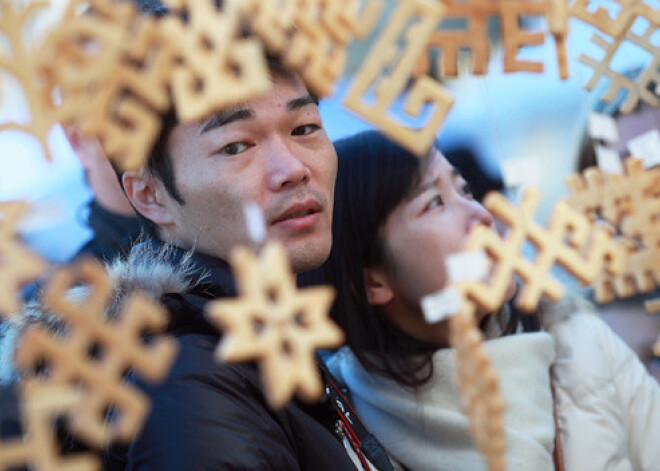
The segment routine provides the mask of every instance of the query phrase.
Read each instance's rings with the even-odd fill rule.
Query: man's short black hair
[[[171,132],[179,122],[173,105],[162,117],[162,123],[160,131],[148,155],[145,168],[153,177],[161,181],[169,195],[182,206],[186,203],[177,188],[172,159],[168,146],[168,142]],[[146,15],[161,17],[168,13],[168,8],[159,0],[131,0],[136,3],[141,11]],[[289,77],[295,75],[292,71],[284,66],[280,58],[267,52],[266,61],[269,69],[273,74]],[[138,211],[138,217],[146,227],[150,235],[154,237],[158,237],[158,229],[157,225],[143,216]],[[249,26],[245,25],[240,34],[245,37],[250,35]],[[222,8],[222,1],[215,0],[216,8]]]

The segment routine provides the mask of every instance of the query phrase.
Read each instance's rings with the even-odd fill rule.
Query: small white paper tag
[[[616,122],[613,117],[603,114],[593,113],[589,115],[588,122],[588,128],[589,136],[595,139],[601,139],[609,143],[613,143],[618,142],[619,138]]]
[[[260,245],[265,240],[267,235],[264,217],[261,208],[255,203],[251,202],[244,205],[244,213],[248,235],[253,242]]]
[[[628,141],[627,145],[632,157],[642,158],[645,168],[660,164],[660,132],[656,129],[642,134]]]
[[[489,266],[489,259],[482,249],[477,251],[463,252],[450,255],[445,260],[446,271],[448,275],[449,282],[452,283],[475,280],[481,280],[488,274]]]
[[[542,169],[538,162],[532,158],[513,158],[501,162],[500,167],[505,187],[510,188],[518,186],[536,186],[542,183],[543,177]]]
[[[624,172],[622,161],[617,151],[607,147],[597,145],[595,149],[597,163],[600,170],[605,173],[614,174],[623,174]]]
[[[433,324],[445,320],[459,312],[461,308],[461,298],[456,290],[451,286],[440,291],[426,296],[421,299],[421,304],[425,319],[428,324]]]

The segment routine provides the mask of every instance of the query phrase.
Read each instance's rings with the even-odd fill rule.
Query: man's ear
[[[137,211],[143,216],[160,226],[167,226],[174,223],[174,219],[170,211],[169,205],[165,204],[164,192],[161,187],[155,179],[149,175],[145,175],[145,171],[126,171],[122,177],[124,189],[127,197]]]
[[[381,268],[365,268],[363,272],[367,301],[372,305],[383,305],[389,303],[393,297],[393,292],[388,278]]]

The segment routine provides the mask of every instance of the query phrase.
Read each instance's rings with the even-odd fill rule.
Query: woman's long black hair
[[[325,281],[334,285],[337,295],[332,314],[334,320],[345,332],[348,346],[366,369],[390,378],[404,386],[417,387],[427,382],[433,373],[431,357],[439,347],[421,342],[404,333],[392,324],[377,306],[372,306],[367,300],[364,279],[364,268],[377,266],[386,261],[380,231],[390,214],[419,184],[428,164],[428,158],[420,159],[375,131],[369,131],[335,142],[338,158],[338,174],[335,192],[335,206],[333,220],[333,247],[329,258],[321,270]],[[504,333],[512,333],[517,326],[518,316],[513,314]]]

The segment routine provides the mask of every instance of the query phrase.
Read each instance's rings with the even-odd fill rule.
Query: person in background
[[[493,218],[472,196],[467,183],[435,147],[421,160],[377,133],[368,132],[336,142],[339,164],[333,225],[334,245],[322,272],[338,291],[333,316],[347,335],[347,346],[330,358],[329,367],[349,389],[357,412],[391,455],[407,470],[485,470],[485,462],[475,449],[453,380],[456,367],[449,341],[448,321],[427,325],[420,306],[421,298],[445,287],[448,277],[443,264],[447,256],[461,250],[473,225],[493,226]],[[506,402],[507,469],[534,470],[653,470],[660,460],[660,388],[628,347],[600,319],[587,302],[575,298],[556,303],[543,303],[535,315],[521,317],[507,302],[495,313],[480,312],[478,322],[487,339],[485,346],[498,373]],[[512,280],[506,297],[511,300],[516,290]]]
[[[88,225],[92,232],[92,236],[77,252],[73,259],[83,256],[92,256],[107,262],[112,260],[118,256],[127,254],[134,242],[140,239],[144,232],[144,228],[118,182],[116,172],[107,158],[99,142],[91,138],[84,138],[73,128],[65,128],[65,133],[84,170],[87,183],[92,191],[93,197],[88,206]]]

